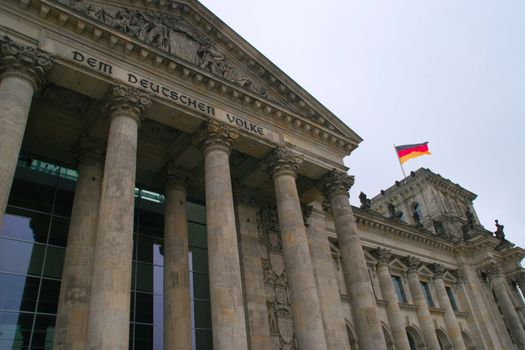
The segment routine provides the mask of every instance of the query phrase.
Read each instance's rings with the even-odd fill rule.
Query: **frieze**
[[[96,19],[114,28],[165,52],[183,59],[210,72],[238,85],[263,97],[268,97],[267,91],[252,80],[243,75],[221,51],[216,48],[209,39],[194,29],[180,16],[176,16],[165,13],[130,9],[113,9],[86,4],[75,3],[72,7],[83,14]]]

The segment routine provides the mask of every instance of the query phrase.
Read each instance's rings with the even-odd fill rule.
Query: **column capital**
[[[7,35],[0,39],[0,76],[9,75],[17,75],[30,80],[33,85],[35,91],[39,89],[44,84],[47,74],[51,68],[53,63],[50,55],[32,47],[21,45],[11,40]]]
[[[150,106],[152,102],[150,95],[142,91],[118,82],[116,82],[112,88],[105,105],[104,109],[110,118],[116,113],[120,113],[127,114],[136,119],[139,123],[145,118],[144,113]]]
[[[193,139],[193,145],[200,147],[203,152],[218,148],[225,150],[229,155],[233,143],[238,139],[239,135],[236,129],[226,124],[210,118],[196,134]]]
[[[104,168],[105,152],[105,142],[100,139],[88,136],[82,136],[75,150],[74,155],[79,165],[91,165],[96,166],[100,168]]]
[[[458,286],[466,283],[467,279],[466,274],[461,270],[457,270],[456,277],[457,275],[456,285],[458,285]]]
[[[187,189],[189,178],[189,173],[175,166],[174,162],[170,160],[163,171],[162,177],[162,181],[165,187],[165,190],[176,190],[183,191],[185,194]]]
[[[334,169],[327,174],[323,177],[321,183],[322,189],[326,198],[328,199],[337,194],[343,194],[349,197],[349,193],[348,192],[354,183],[354,176],[348,175],[346,172]]]
[[[421,264],[419,259],[413,256],[409,256],[405,258],[405,264],[407,265],[408,269],[408,273],[417,273],[419,268]]]
[[[502,273],[501,267],[496,262],[492,262],[490,263],[484,267],[483,271],[489,280],[493,280],[492,279],[497,277],[501,277]]]
[[[434,279],[442,279],[445,272],[445,268],[443,265],[435,263],[435,264],[432,265],[432,270],[434,273]]]
[[[278,147],[271,152],[266,159],[262,161],[260,165],[262,169],[271,173],[274,178],[279,176],[285,174],[293,175],[295,178],[299,168],[303,162],[303,156],[295,154],[288,149],[284,147]]]
[[[392,256],[391,251],[392,250],[385,248],[379,247],[374,251],[375,255],[378,260],[377,266],[381,266],[379,265],[384,265],[388,266]]]

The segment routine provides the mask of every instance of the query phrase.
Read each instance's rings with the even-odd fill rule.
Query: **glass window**
[[[193,287],[194,293],[193,295],[194,299],[205,300],[210,300],[209,283],[209,279],[208,275],[199,273],[194,273],[192,274],[193,282]]]
[[[189,245],[192,246],[201,248],[206,249],[207,247],[207,237],[206,226],[200,224],[188,222],[188,233]]]
[[[134,349],[139,350],[163,350],[163,327],[143,324],[135,324],[135,330],[134,332],[135,336]]]
[[[41,315],[37,315],[33,332],[31,344],[31,349],[51,349],[52,347],[54,334],[55,316]]]
[[[54,314],[57,312],[57,308],[59,296],[60,288],[60,281],[52,280],[43,278],[41,282],[41,288],[39,297],[37,310],[38,312]]]
[[[16,241],[8,239],[0,238],[0,271],[10,272],[22,274],[36,275],[40,276],[42,268],[44,255],[45,246],[40,244]]]
[[[392,279],[394,286],[395,291],[399,302],[402,303],[408,303],[408,301],[403,287],[401,278],[398,276],[392,276]]]
[[[38,294],[39,282],[39,278],[0,273],[0,309],[4,310],[21,311],[34,311]]]
[[[157,265],[163,265],[163,257],[161,251],[162,240],[158,239],[159,238],[145,237],[139,234],[138,245],[138,249],[136,259],[142,262],[146,262],[151,264],[155,263]]]
[[[31,242],[37,242],[46,243],[50,219],[48,215],[33,212],[17,208],[8,207],[5,214],[2,226],[0,229],[0,235],[6,237],[10,237]]]
[[[192,271],[196,272],[200,272],[206,274],[208,274],[208,263],[207,250],[202,249],[193,247],[190,247],[192,259],[191,265],[192,267]]]
[[[434,307],[434,305],[433,300],[431,295],[429,286],[427,282],[420,282],[421,287],[428,306],[430,307]]]
[[[160,325],[163,324],[163,296],[146,293],[136,293],[135,310],[135,322],[152,324],[156,324]]]
[[[196,329],[195,332],[195,339],[196,348],[200,350],[213,350],[212,332],[213,331],[209,330]]]
[[[55,245],[63,247],[66,247],[67,243],[67,239],[69,227],[69,220],[57,217],[53,217],[51,225],[49,241],[49,244]]]
[[[450,301],[452,307],[454,311],[458,311],[458,308],[455,296],[453,291],[452,288],[447,286],[446,288],[445,286],[446,291]]]
[[[53,211],[55,215],[58,215],[66,217],[70,217],[73,204],[74,196],[74,190],[72,187],[71,191],[65,190],[59,188],[57,190],[55,202],[54,209]],[[68,182],[74,185],[74,182],[64,179],[60,179],[61,183]]]
[[[210,302],[204,301],[194,301],[194,310],[195,328],[200,328],[211,329],[212,325],[211,324],[211,311]]]
[[[33,210],[49,213],[51,212],[54,200],[55,188],[38,183],[23,180],[15,178],[13,184],[10,194],[9,201],[10,206],[24,207]]]
[[[29,349],[34,314],[30,313],[22,313],[0,312],[0,330],[1,334],[0,339],[0,349]]]
[[[64,259],[65,255],[65,249],[61,248],[48,246],[46,253],[44,269],[43,276],[51,278],[61,279],[62,275]]]
[[[136,289],[139,291],[143,291],[158,294],[163,294],[163,268],[149,264],[137,263],[137,272],[136,281],[137,279]]]
[[[206,224],[206,211],[205,206],[198,204],[190,202],[187,202],[187,215],[188,221],[194,222],[202,224]]]

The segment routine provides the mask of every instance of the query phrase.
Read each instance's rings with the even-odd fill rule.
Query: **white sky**
[[[477,194],[474,204],[482,225],[494,232],[494,219],[505,225],[506,238],[525,248],[525,134],[525,0],[448,0],[422,1],[332,0],[322,1],[300,0],[202,0],[201,2],[365,139],[359,147],[346,161],[351,173],[357,177],[351,192],[351,202],[357,205],[359,192],[364,191],[370,198],[403,177],[392,145],[428,142],[432,155],[416,158],[405,163],[406,172],[426,167]]]

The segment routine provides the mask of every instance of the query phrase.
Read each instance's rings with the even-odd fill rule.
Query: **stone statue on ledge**
[[[360,209],[370,209],[371,205],[371,200],[367,198],[367,196],[364,192],[360,192],[359,199],[361,203]]]
[[[494,233],[496,237],[497,238],[503,241],[505,240],[504,227],[504,225],[500,225],[497,219],[495,220],[496,230]]]
[[[396,210],[395,206],[391,203],[389,203],[387,209],[388,207],[389,218],[396,220],[401,220],[403,213],[400,211],[396,211]]]

